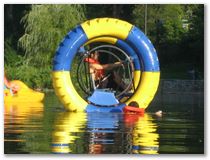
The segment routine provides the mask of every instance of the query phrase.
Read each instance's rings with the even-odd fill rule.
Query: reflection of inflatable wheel
[[[83,127],[87,120],[86,113],[81,113],[83,112],[78,113],[72,112],[60,112],[62,113],[58,113],[56,116],[54,127],[54,131],[52,133],[52,152],[57,154],[68,153],[72,152],[74,147],[72,147],[76,145],[75,143],[76,139],[80,138]],[[74,134],[77,133],[76,135]]]
[[[87,21],[73,29],[71,32],[69,32],[60,45],[56,52],[54,60],[53,73],[53,84],[57,95],[64,105],[67,110],[76,111],[84,111],[89,104],[82,98],[79,95],[75,89],[70,78],[71,74],[71,65],[74,57],[78,50],[80,46],[84,45],[87,41],[93,39],[97,37],[102,37],[106,36],[110,37],[114,37],[119,40],[116,41],[116,45],[120,43],[120,40],[124,41],[131,47],[132,47],[136,54],[134,61],[139,61],[142,67],[141,69],[139,65],[135,65],[134,78],[134,82],[136,85],[140,81],[135,92],[132,97],[128,100],[124,106],[128,104],[133,101],[137,102],[141,108],[146,108],[149,104],[153,98],[156,92],[159,82],[159,78],[160,74],[159,69],[159,64],[156,52],[151,42],[139,29],[132,25],[126,22],[117,19],[107,18],[100,18]],[[119,104],[121,106],[123,105]]]

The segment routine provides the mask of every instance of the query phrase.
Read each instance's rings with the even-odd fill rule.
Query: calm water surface
[[[189,95],[171,94],[162,95],[154,100],[144,116],[116,113],[73,113],[65,112],[62,106],[59,102],[56,96],[52,93],[47,93],[44,103],[5,104],[4,125],[4,151],[6,154],[39,153],[43,154],[50,153],[94,154],[100,153],[103,154],[139,154],[190,153],[204,153],[204,107],[203,94],[193,94]],[[164,113],[162,117],[157,117],[154,112],[161,109]]]

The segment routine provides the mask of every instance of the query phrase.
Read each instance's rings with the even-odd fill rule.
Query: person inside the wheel
[[[127,86],[118,73],[112,69],[114,69],[119,67],[127,63],[128,62],[123,61],[119,61],[114,63],[105,64],[101,64],[99,61],[99,57],[100,53],[97,51],[93,51],[95,52],[90,53],[90,57],[86,58],[85,57],[85,62],[88,62],[89,64],[89,71],[93,80],[94,80],[96,89],[97,88],[110,88],[115,90],[118,89],[119,91],[123,91]],[[105,75],[105,71],[112,71],[107,75]]]

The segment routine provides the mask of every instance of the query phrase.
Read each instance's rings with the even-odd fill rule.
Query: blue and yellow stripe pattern
[[[72,111],[86,111],[86,109],[89,104],[78,94],[73,85],[70,77],[71,75],[71,65],[75,55],[81,46],[85,44],[97,41],[105,42],[113,44],[126,51],[129,55],[133,57],[135,71],[134,72],[134,83],[136,89],[134,95],[123,105],[128,105],[130,102],[135,101],[138,103],[141,108],[146,108],[150,103],[154,97],[158,87],[159,83],[160,72],[159,63],[156,51],[150,40],[146,36],[143,32],[136,27],[129,23],[118,19],[110,18],[97,18],[92,20],[87,21],[78,26],[68,33],[60,44],[57,50],[54,58],[53,73],[52,72],[53,80],[53,84],[56,93],[59,98],[64,105],[67,110]],[[123,106],[120,103],[119,106]]]

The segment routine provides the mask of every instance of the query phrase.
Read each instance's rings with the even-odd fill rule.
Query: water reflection
[[[41,124],[37,122],[43,117],[43,105],[41,102],[33,103],[21,102],[23,103],[20,102],[16,103],[5,103],[4,106],[4,135],[5,149],[5,153],[23,153],[23,149],[19,146],[24,143],[27,144],[28,142],[27,136],[24,136],[29,132],[37,130],[39,130],[41,126]],[[31,136],[33,136],[32,133]]]
[[[121,145],[120,142],[122,141],[119,139],[123,137],[119,134],[123,134],[122,127],[123,129],[122,125],[123,115],[118,113],[89,113],[88,116],[88,121],[87,125],[89,133],[90,133],[89,138],[89,148],[88,153],[91,154],[99,154],[106,153],[121,152],[116,150],[116,145]]]
[[[56,118],[54,126],[54,130],[52,133],[52,153],[72,153],[73,149],[72,149],[70,144],[72,144],[74,145],[76,139],[80,138],[81,134],[79,133],[84,133],[84,125],[85,125],[87,120],[86,115],[87,114],[82,112],[77,113],[73,112],[61,112],[56,115]]]
[[[136,123],[132,132],[132,138],[133,142],[132,151],[133,153],[146,154],[158,154],[159,144],[159,135],[157,132],[157,125],[151,115],[147,114],[146,113],[143,117],[139,117],[138,121]]]
[[[157,154],[158,152],[159,144],[158,140],[159,136],[157,132],[157,126],[154,122],[152,116],[146,114],[143,116],[132,114],[110,113],[77,113],[63,112],[57,114],[56,119],[54,125],[54,130],[52,134],[52,153],[86,153],[91,154],[120,153],[124,153],[151,154]]]
[[[37,127],[37,125],[29,125],[29,119],[36,117],[37,118],[41,118],[42,116],[43,109],[43,105],[41,102],[33,103],[34,104],[30,103],[24,102],[23,103],[19,102],[20,103],[5,103],[4,108],[4,125],[5,133],[21,133],[25,131],[27,127],[27,123],[28,125],[28,127]],[[7,139],[6,137],[5,141],[12,141],[12,139]],[[24,126],[24,129],[20,129],[23,128]]]
[[[45,106],[41,103],[5,103],[4,108],[4,122],[5,128],[4,141],[4,152],[7,154],[16,153],[14,154],[27,153],[61,153],[84,154],[147,154],[190,153],[190,154],[194,153],[204,154],[204,114],[203,105],[190,105],[191,102],[187,105],[180,104],[164,103],[164,105],[156,104],[149,107],[149,112],[154,112],[160,109],[165,113],[162,118],[158,118],[154,115],[145,113],[144,116],[116,113],[75,113],[63,112],[63,107],[56,98],[55,94],[47,94],[45,101]],[[196,98],[192,96],[192,97],[187,100],[196,102]],[[180,98],[184,99],[190,96],[179,95]]]
[[[159,144],[158,140],[159,136],[157,132],[157,126],[153,120],[152,116],[148,114],[143,115],[131,114],[125,114],[101,113],[103,114],[98,114],[94,116],[89,114],[88,123],[88,127],[91,132],[90,142],[89,147],[89,153],[93,154],[106,153],[126,153],[133,154],[131,153],[142,154],[157,154],[158,152]]]

